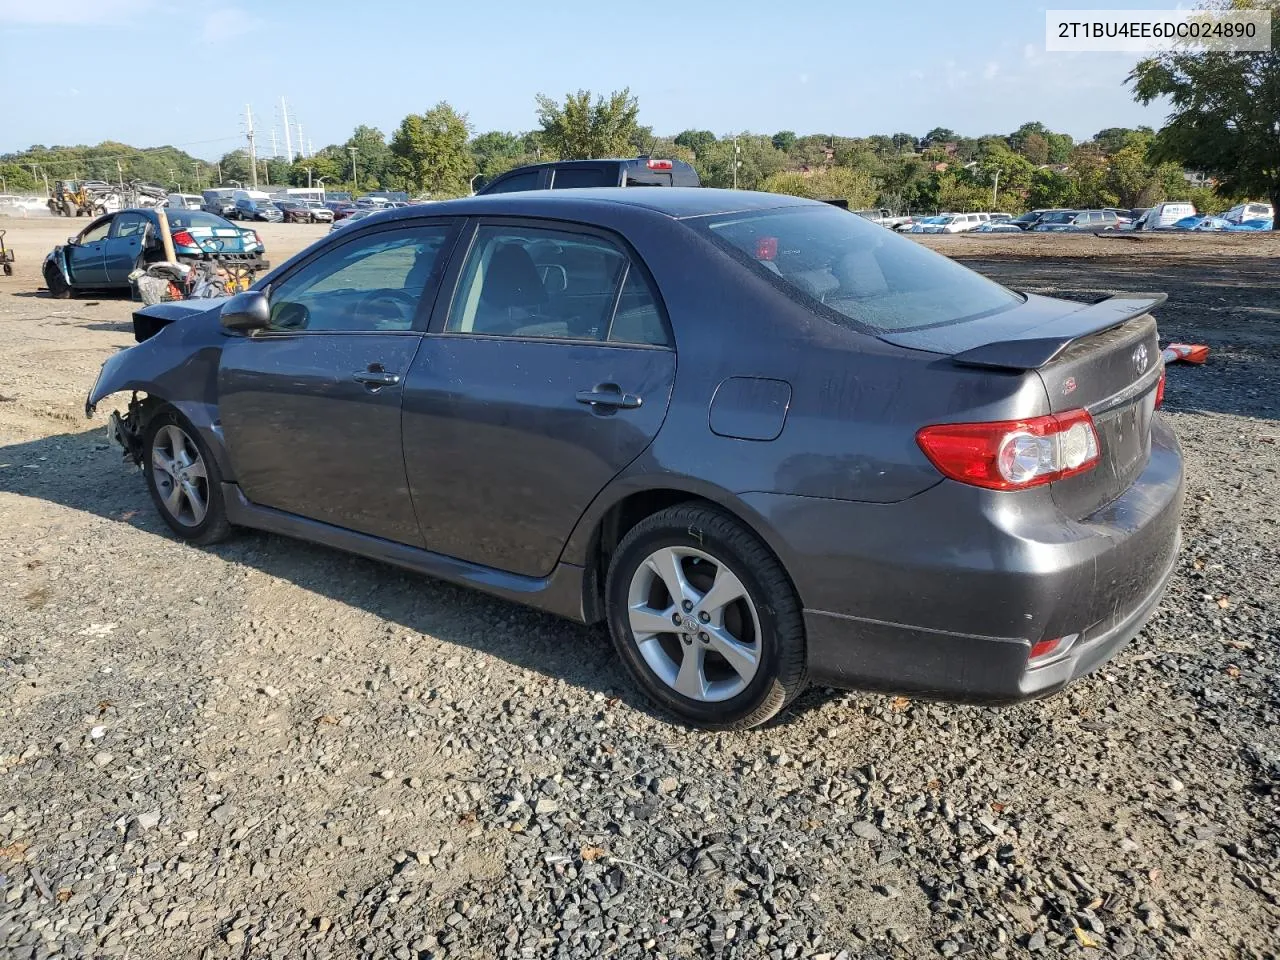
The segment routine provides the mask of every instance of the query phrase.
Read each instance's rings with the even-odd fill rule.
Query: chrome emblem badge
[[[1149,359],[1147,347],[1143,344],[1139,344],[1134,350],[1132,354],[1132,360],[1136,371],[1140,374],[1146,371]]]
[[[1062,390],[1064,395],[1069,395],[1075,391],[1078,386],[1074,377],[1068,377],[1063,381]]]

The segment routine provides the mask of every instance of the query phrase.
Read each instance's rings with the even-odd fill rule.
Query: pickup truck
[[[699,187],[701,183],[697,173],[691,165],[683,161],[641,156],[633,159],[608,159],[557,161],[517,167],[498,176],[477,191],[479,195],[532,190],[589,187],[666,186]]]

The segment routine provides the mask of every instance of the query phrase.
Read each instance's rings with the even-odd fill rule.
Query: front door
[[[107,282],[105,267],[105,248],[114,215],[108,215],[91,224],[80,233],[75,244],[67,248],[67,262],[72,284],[79,287],[104,286]]]
[[[664,420],[674,378],[675,356],[658,299],[643,267],[609,236],[583,228],[485,224],[477,229],[446,317],[438,317],[417,356],[405,385],[404,416],[405,461],[428,550],[529,577],[551,573],[573,528],[594,497],[649,445]]]
[[[313,256],[271,285],[271,328],[253,336],[233,339],[223,350],[219,373],[219,408],[235,479],[250,502],[394,541],[420,546],[422,542],[406,475],[401,438],[401,406],[404,379],[419,347],[454,227],[439,221],[367,233]]]
[[[147,217],[136,212],[122,212],[115,216],[105,246],[105,270],[107,282],[113,285],[125,285],[129,283],[129,275],[139,264],[149,224]]]

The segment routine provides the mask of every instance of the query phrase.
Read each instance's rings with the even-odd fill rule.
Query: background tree
[[[460,196],[468,192],[468,180],[473,168],[472,158],[467,148],[469,130],[466,116],[459,113],[446,102],[441,101],[423,115],[411,114],[405,117],[393,138],[389,148],[409,189],[425,191],[433,198]]]
[[[926,133],[922,140],[922,146],[943,145],[950,142],[954,142],[960,139],[954,131],[948,128],[936,127]]]
[[[716,135],[708,130],[700,130],[688,129],[676,135],[673,139],[674,143],[692,151],[695,156],[699,155],[718,140]]]
[[[787,130],[776,132],[771,139],[774,147],[779,150],[785,153],[789,152],[796,141],[797,137],[793,131]]]
[[[1168,97],[1174,107],[1167,123],[1155,136],[1149,153],[1155,161],[1174,161],[1217,178],[1221,192],[1267,196],[1274,209],[1280,209],[1280,81],[1280,3],[1272,0],[1262,5],[1272,9],[1271,49],[1263,52],[1168,52],[1140,61],[1129,77],[1136,99],[1146,105],[1159,97]],[[1273,229],[1280,229],[1280,218],[1273,219]]]
[[[591,91],[583,90],[566,95],[563,105],[540,93],[536,98],[538,119],[545,144],[558,158],[567,160],[617,156],[626,156],[634,152],[633,140],[638,134],[638,100],[625,88],[610,94],[608,98],[597,96],[593,104]]]
[[[763,180],[759,188],[764,191],[820,199],[831,199],[835,198],[847,200],[851,208],[862,209],[870,207],[875,199],[875,188],[870,178],[858,171],[839,167],[831,167],[810,176],[797,172],[781,172],[773,174]]]
[[[368,185],[371,190],[387,186],[387,178],[393,158],[383,133],[376,128],[361,124],[357,127],[341,148],[346,154],[345,166],[349,175],[350,169],[351,148],[355,148],[357,167],[361,182]]]
[[[774,147],[770,137],[744,132],[736,135],[741,153],[735,154],[733,133],[722,137],[698,156],[695,166],[703,185],[724,188],[733,187],[734,160],[739,161],[737,184],[740,189],[759,189],[764,180],[775,173],[781,172],[788,164],[788,156]]]
[[[1047,164],[1049,156],[1049,145],[1046,137],[1038,133],[1032,133],[1023,140],[1017,152],[1023,156],[1031,163],[1037,166]]]

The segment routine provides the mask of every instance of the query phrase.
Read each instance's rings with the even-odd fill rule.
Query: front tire
[[[58,299],[68,299],[72,296],[73,290],[56,266],[49,265],[45,267],[44,274],[47,289],[51,298]]]
[[[692,725],[708,729],[748,729],[770,720],[802,691],[807,681],[807,657],[801,606],[786,572],[765,545],[736,519],[713,507],[684,503],[656,513],[629,530],[612,557],[606,581],[606,610],[613,643],[625,665],[652,701]]]
[[[195,428],[174,408],[166,408],[155,415],[148,424],[144,435],[142,463],[151,497],[165,522],[178,537],[193,544],[206,545],[224,540],[232,533],[221,492],[221,477],[217,464]]]

